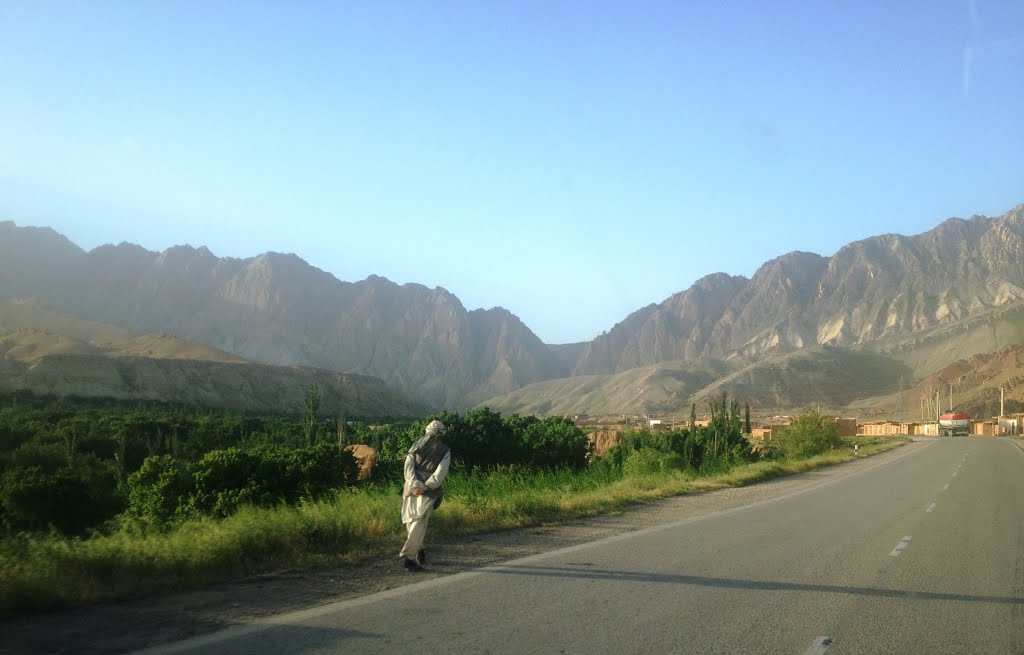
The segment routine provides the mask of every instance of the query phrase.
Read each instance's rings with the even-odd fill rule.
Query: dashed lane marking
[[[908,535],[904,537],[890,553],[889,555],[892,557],[896,557],[900,555],[907,547],[913,537]]]
[[[805,651],[804,655],[823,655],[833,643],[832,638],[825,636],[821,636],[816,638],[809,648]]]

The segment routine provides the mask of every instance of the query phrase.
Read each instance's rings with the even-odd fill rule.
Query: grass
[[[396,550],[404,535],[398,512],[399,501],[391,488],[367,488],[342,491],[330,499],[268,509],[245,508],[225,520],[190,520],[167,532],[146,531],[130,525],[85,539],[64,538],[58,535],[22,535],[0,540],[0,615],[110,601],[201,585],[248,575],[359,559]],[[679,471],[624,478],[599,469],[529,473],[505,470],[474,476],[452,474],[447,482],[444,506],[431,520],[432,536],[447,537],[545,524],[618,511],[635,504],[671,496],[741,486],[855,459],[851,446],[805,460],[758,462],[706,477]],[[861,457],[903,445],[904,439],[859,440]]]

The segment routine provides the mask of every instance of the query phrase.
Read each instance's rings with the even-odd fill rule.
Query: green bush
[[[594,471],[599,475],[603,475],[615,478],[621,477],[625,455],[621,446],[616,445],[610,448],[603,456],[593,458],[590,462],[588,468]]]
[[[218,518],[228,516],[245,504],[268,506],[283,502],[292,505],[301,498],[316,498],[355,482],[359,471],[351,452],[342,452],[333,444],[319,444],[308,448],[290,449],[278,446],[267,446],[248,451],[232,448],[208,452],[193,467],[194,490],[188,501],[188,510]]]
[[[278,491],[292,497],[317,498],[346,485],[355,484],[359,473],[358,466],[351,452],[340,451],[335,444],[322,443],[312,447],[294,450],[285,452],[285,479],[290,487]]]
[[[646,475],[685,470],[685,461],[683,457],[676,453],[663,452],[653,448],[642,448],[631,453],[623,462],[623,474],[628,477],[638,477]]]
[[[529,454],[529,463],[540,468],[560,468],[567,467],[578,469],[585,467],[590,449],[590,443],[583,431],[570,420],[559,417],[550,417],[541,421],[533,422],[525,428],[522,438],[525,449]]]
[[[521,436],[515,432],[515,425],[502,420],[501,414],[485,407],[472,410],[462,415],[452,412],[442,412],[433,417],[442,421],[447,429],[445,441],[451,449],[452,462],[467,469],[479,468],[485,470],[490,470],[498,466],[521,464],[526,461],[527,455]],[[417,434],[423,435],[422,427]]]
[[[779,441],[773,440],[771,441],[767,441],[762,444],[760,450],[760,458],[763,460],[776,460],[781,459],[786,455]]]
[[[193,467],[194,490],[188,502],[188,509],[205,515],[222,518],[232,514],[243,504],[265,505],[271,500],[273,491],[283,486],[284,468],[279,460],[268,456],[268,452],[256,451],[252,453],[235,448],[207,452]]]
[[[46,531],[52,528],[66,535],[79,535],[97,527],[124,509],[123,499],[118,495],[114,474],[98,460],[86,459],[73,469],[65,467],[50,472],[36,466],[9,469],[0,480],[0,509],[7,532],[30,531]]]
[[[36,467],[48,472],[53,472],[68,466],[68,459],[63,445],[56,443],[27,442],[20,445],[10,456],[8,465],[12,468],[25,468]]]
[[[801,458],[817,455],[840,445],[841,441],[836,424],[833,418],[822,415],[816,412],[812,412],[797,417],[790,425],[783,429],[777,439],[778,444],[788,458]]]
[[[130,515],[144,522],[161,528],[169,526],[179,515],[179,507],[183,507],[194,489],[194,481],[187,464],[168,455],[147,457],[144,461],[140,469],[128,477],[127,483],[128,495],[128,510]]]

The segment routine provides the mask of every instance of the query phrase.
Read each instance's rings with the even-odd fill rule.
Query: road
[[[387,653],[410,652],[498,653],[860,653],[1024,653],[1024,449],[1004,439],[949,438],[913,444],[880,464],[837,475],[793,493],[470,572],[430,580],[155,649],[149,653]]]

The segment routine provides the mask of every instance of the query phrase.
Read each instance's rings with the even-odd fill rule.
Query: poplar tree
[[[310,385],[305,398],[305,404],[307,409],[306,420],[306,442],[308,446],[314,445],[316,436],[316,418],[320,403],[320,391],[316,385]]]

